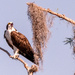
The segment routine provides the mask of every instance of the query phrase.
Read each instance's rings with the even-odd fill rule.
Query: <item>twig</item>
[[[56,16],[65,20],[73,24],[74,25],[75,25],[75,21],[67,17],[63,14],[59,14],[55,12],[54,12],[48,8],[49,9],[46,9],[36,5],[36,4],[32,3],[27,3],[27,5],[29,5],[33,4],[37,6],[39,9],[50,13],[51,14],[56,15]]]
[[[32,65],[30,68],[27,64],[28,63],[25,63],[22,59],[18,57],[19,58],[15,58],[24,64],[24,66],[26,69],[28,73],[28,75],[33,75],[33,73],[38,71],[38,67],[36,65]],[[0,50],[4,51],[6,54],[7,52],[7,54],[10,58],[14,59],[12,55],[11,57],[11,54],[6,50],[0,47]]]

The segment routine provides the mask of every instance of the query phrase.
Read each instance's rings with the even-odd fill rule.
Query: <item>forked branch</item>
[[[32,65],[30,68],[27,64],[28,63],[25,63],[22,59],[18,57],[18,58],[15,59],[19,60],[22,64],[23,62],[24,66],[26,69],[28,73],[28,75],[33,75],[33,73],[38,71],[38,67],[36,65]],[[0,50],[4,51],[10,58],[14,59],[12,55],[11,57],[11,54],[6,50],[0,47]]]

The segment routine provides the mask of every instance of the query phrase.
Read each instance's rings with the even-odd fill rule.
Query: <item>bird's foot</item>
[[[12,58],[17,59],[19,56],[19,54],[14,54],[12,57]]]

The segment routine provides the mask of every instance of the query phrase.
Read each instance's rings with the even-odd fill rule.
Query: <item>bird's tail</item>
[[[19,53],[26,58],[35,64],[39,66],[39,58],[38,54],[37,54],[34,52],[30,53],[29,51],[28,54],[26,54],[20,51]]]
[[[34,63],[39,66],[39,56],[36,54],[34,54]]]

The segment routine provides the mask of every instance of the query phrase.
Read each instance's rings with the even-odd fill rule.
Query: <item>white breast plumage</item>
[[[11,29],[7,30],[6,29],[6,33],[5,36],[11,45],[13,46],[13,44],[11,38],[11,32],[16,30],[13,28],[10,30]]]
[[[10,30],[11,29],[7,30],[6,31],[5,38],[6,36],[6,38],[13,47],[14,53],[17,49],[18,51],[17,47],[14,46],[12,41],[11,38],[11,32],[16,30],[13,28]]]
[[[5,36],[11,45],[12,45],[11,36],[11,31],[10,30],[6,30],[6,32]]]

